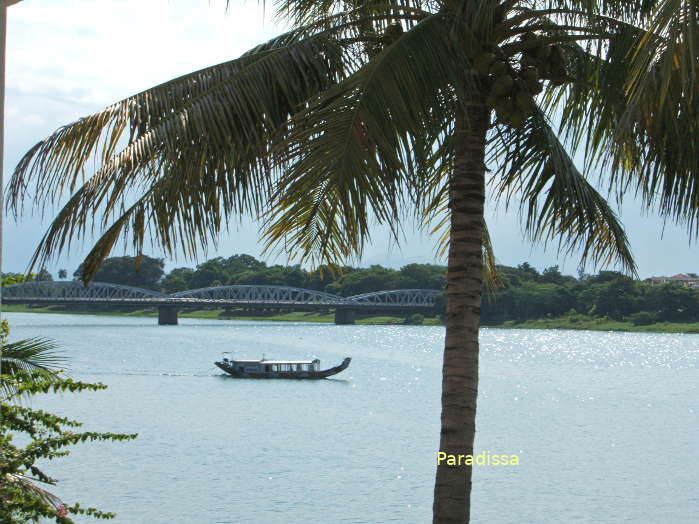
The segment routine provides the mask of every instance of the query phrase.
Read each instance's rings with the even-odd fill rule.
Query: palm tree
[[[483,214],[486,195],[520,207],[524,229],[533,241],[559,241],[559,250],[581,255],[581,263],[616,264],[633,273],[635,268],[625,233],[612,208],[587,179],[595,168],[604,173],[603,182],[619,200],[631,191],[666,218],[685,223],[694,234],[699,207],[697,136],[697,2],[688,0],[386,0],[284,0],[276,6],[293,29],[233,60],[184,76],[138,94],[62,128],[30,150],[17,167],[9,187],[11,208],[18,214],[28,194],[40,208],[52,204],[67,189],[72,195],[51,224],[32,261],[39,266],[96,226],[103,232],[85,261],[83,278],[89,280],[122,235],[139,254],[149,234],[169,255],[178,251],[190,256],[209,243],[238,215],[258,217],[266,245],[312,264],[334,263],[362,253],[374,223],[388,224],[398,241],[406,219],[442,233],[448,252],[446,337],[444,354],[440,451],[457,454],[473,454],[478,376],[480,291],[493,259]],[[437,468],[434,503],[434,522],[468,522],[472,468],[442,465]],[[577,169],[569,151],[584,153],[584,169]],[[86,163],[97,160],[99,168],[85,179]]]

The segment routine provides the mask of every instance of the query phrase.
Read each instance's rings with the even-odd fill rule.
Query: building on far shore
[[[699,278],[695,273],[685,274],[680,273],[670,277],[651,277],[645,281],[651,285],[662,285],[668,283],[677,283],[687,287],[695,288],[699,288]]]

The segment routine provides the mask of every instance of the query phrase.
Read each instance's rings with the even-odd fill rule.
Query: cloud
[[[222,0],[36,0],[25,0],[9,9],[8,22],[5,180],[23,154],[35,143],[63,125],[140,91],[186,73],[235,58],[247,50],[281,32],[282,28],[264,19],[262,8],[255,2],[232,2],[227,12]],[[6,221],[4,270],[22,271],[50,221],[27,215],[16,225],[12,219]],[[83,247],[79,244],[57,263],[55,268],[76,266],[87,252],[89,241]],[[236,247],[259,255],[254,229],[247,228]]]

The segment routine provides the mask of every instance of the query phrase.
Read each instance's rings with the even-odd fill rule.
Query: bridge
[[[125,306],[158,307],[159,325],[176,325],[178,321],[177,312],[182,309],[229,308],[284,309],[306,311],[334,309],[336,324],[354,324],[355,314],[372,312],[401,313],[428,311],[434,307],[434,300],[441,290],[414,289],[381,291],[348,297],[343,297],[319,291],[293,287],[262,285],[238,285],[210,287],[167,294],[156,291],[109,283],[91,282],[87,287],[77,281],[35,281],[3,287],[2,302],[9,304],[77,305],[106,304]]]

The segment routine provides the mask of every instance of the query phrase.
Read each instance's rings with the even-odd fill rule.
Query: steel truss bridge
[[[159,324],[177,324],[177,310],[182,309],[225,308],[235,307],[240,308],[310,310],[334,309],[336,324],[353,324],[355,313],[382,312],[398,313],[428,311],[434,307],[434,300],[439,290],[416,289],[381,291],[348,297],[343,297],[318,291],[293,287],[262,285],[241,285],[210,287],[167,294],[135,287],[107,283],[93,282],[86,286],[76,281],[40,281],[12,285],[2,288],[2,302],[9,304],[79,305],[96,304],[149,307],[159,307]]]

